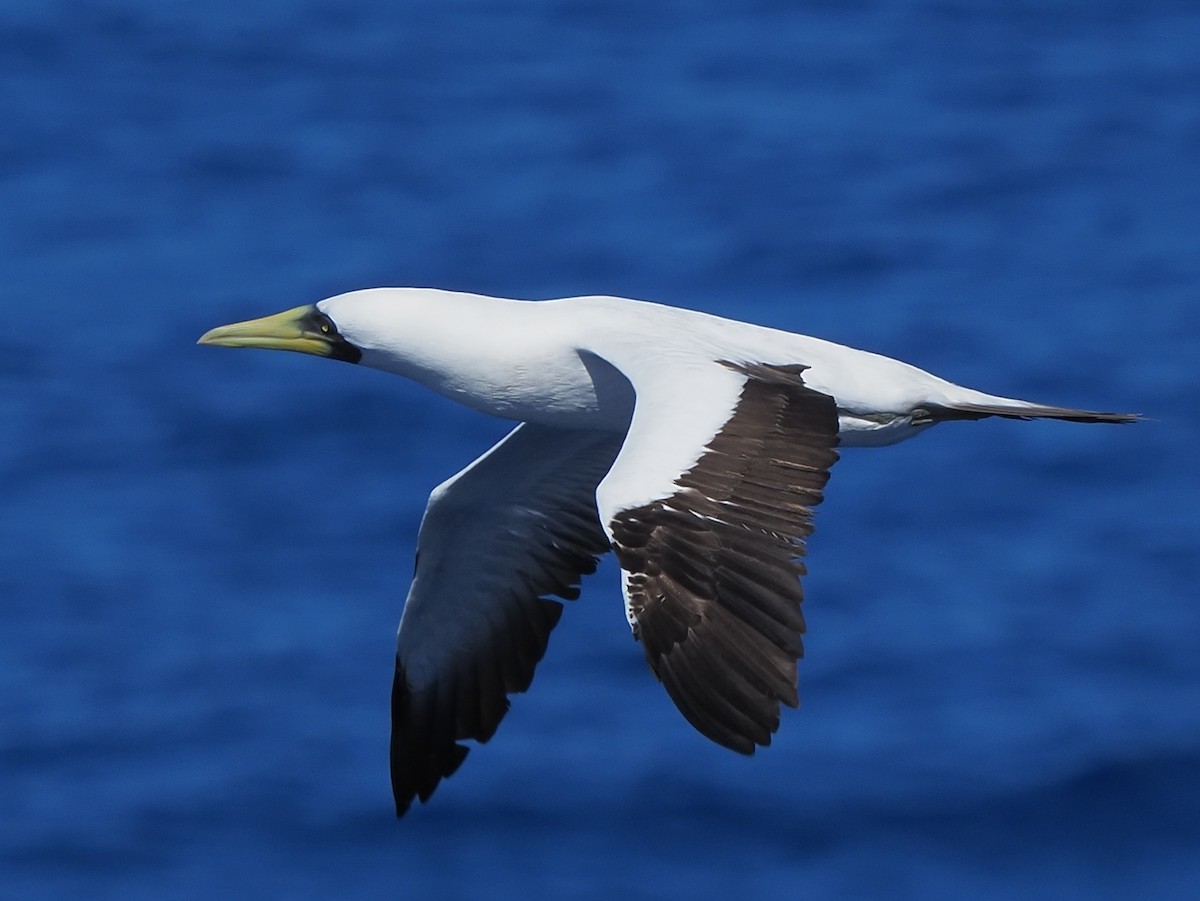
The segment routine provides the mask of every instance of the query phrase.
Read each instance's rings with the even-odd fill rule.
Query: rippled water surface
[[[1193,898],[1200,892],[1200,540],[1195,374],[1200,345],[1200,12],[1174,2],[483,3],[284,0],[262,3],[12,2],[0,9],[0,849],[0,897],[710,898]],[[987,422],[947,425],[902,447],[844,453],[812,537],[801,710],[788,711],[774,746],[747,760],[708,744],[677,715],[629,637],[610,563],[565,614],[531,692],[427,807],[393,820],[385,766],[393,640],[426,493],[506,430],[395,378],[310,358],[194,347],[205,328],[377,284],[431,285],[525,298],[606,292],[692,306],[879,350],[981,389],[1084,407],[1143,411],[1151,421],[1131,428]]]

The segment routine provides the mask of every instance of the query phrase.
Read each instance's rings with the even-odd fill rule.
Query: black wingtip
[[[425,784],[418,785],[405,777],[413,771],[413,762],[404,755],[397,756],[394,748],[392,756],[392,786],[397,820],[403,818],[411,809],[415,800],[425,803],[431,798],[441,780],[449,777],[456,771],[468,754],[468,747],[454,743],[452,752],[442,755],[440,761],[430,761],[426,768],[431,775]]]
[[[397,658],[391,701],[393,728],[389,750],[391,781],[397,816],[402,818],[416,799],[423,803],[429,800],[441,780],[453,774],[467,756],[468,748],[456,742],[451,723],[438,715],[436,691],[411,693],[403,666]],[[418,728],[407,734],[401,724],[417,724]],[[424,740],[417,740],[416,735],[422,735]]]

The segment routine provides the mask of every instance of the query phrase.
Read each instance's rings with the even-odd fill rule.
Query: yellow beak
[[[306,305],[262,318],[226,325],[212,329],[200,337],[198,344],[285,350],[356,362],[361,358],[361,352],[345,341],[329,318],[320,312],[315,305]]]

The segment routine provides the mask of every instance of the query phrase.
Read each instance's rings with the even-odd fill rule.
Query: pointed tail
[[[1020,401],[997,398],[998,403],[952,402],[944,405],[936,404],[922,406],[932,423],[951,420],[978,419],[992,416],[1026,420],[1047,418],[1075,422],[1127,424],[1142,420],[1141,414],[1105,412],[1100,412],[1036,404]]]

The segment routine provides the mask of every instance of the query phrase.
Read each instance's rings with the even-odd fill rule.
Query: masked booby
[[[780,705],[797,706],[797,660],[802,656],[801,557],[839,445],[888,445],[908,438],[939,422],[989,417],[1128,423],[1138,416],[1040,405],[963,388],[897,360],[821,340],[678,308],[604,295],[525,302],[431,289],[385,288],[350,292],[278,314],[212,329],[198,343],[296,351],[356,363],[408,377],[473,408],[519,423],[503,440],[433,491],[420,526],[418,561],[399,627],[392,699],[391,776],[397,813],[402,816],[417,797],[424,803],[469,752],[463,741],[487,742],[509,707],[508,694],[526,690],[563,608],[557,598],[578,598],[580,580],[611,549],[620,563],[626,616],[653,672],[687,720],[708,739],[747,755],[768,744],[780,721]]]

